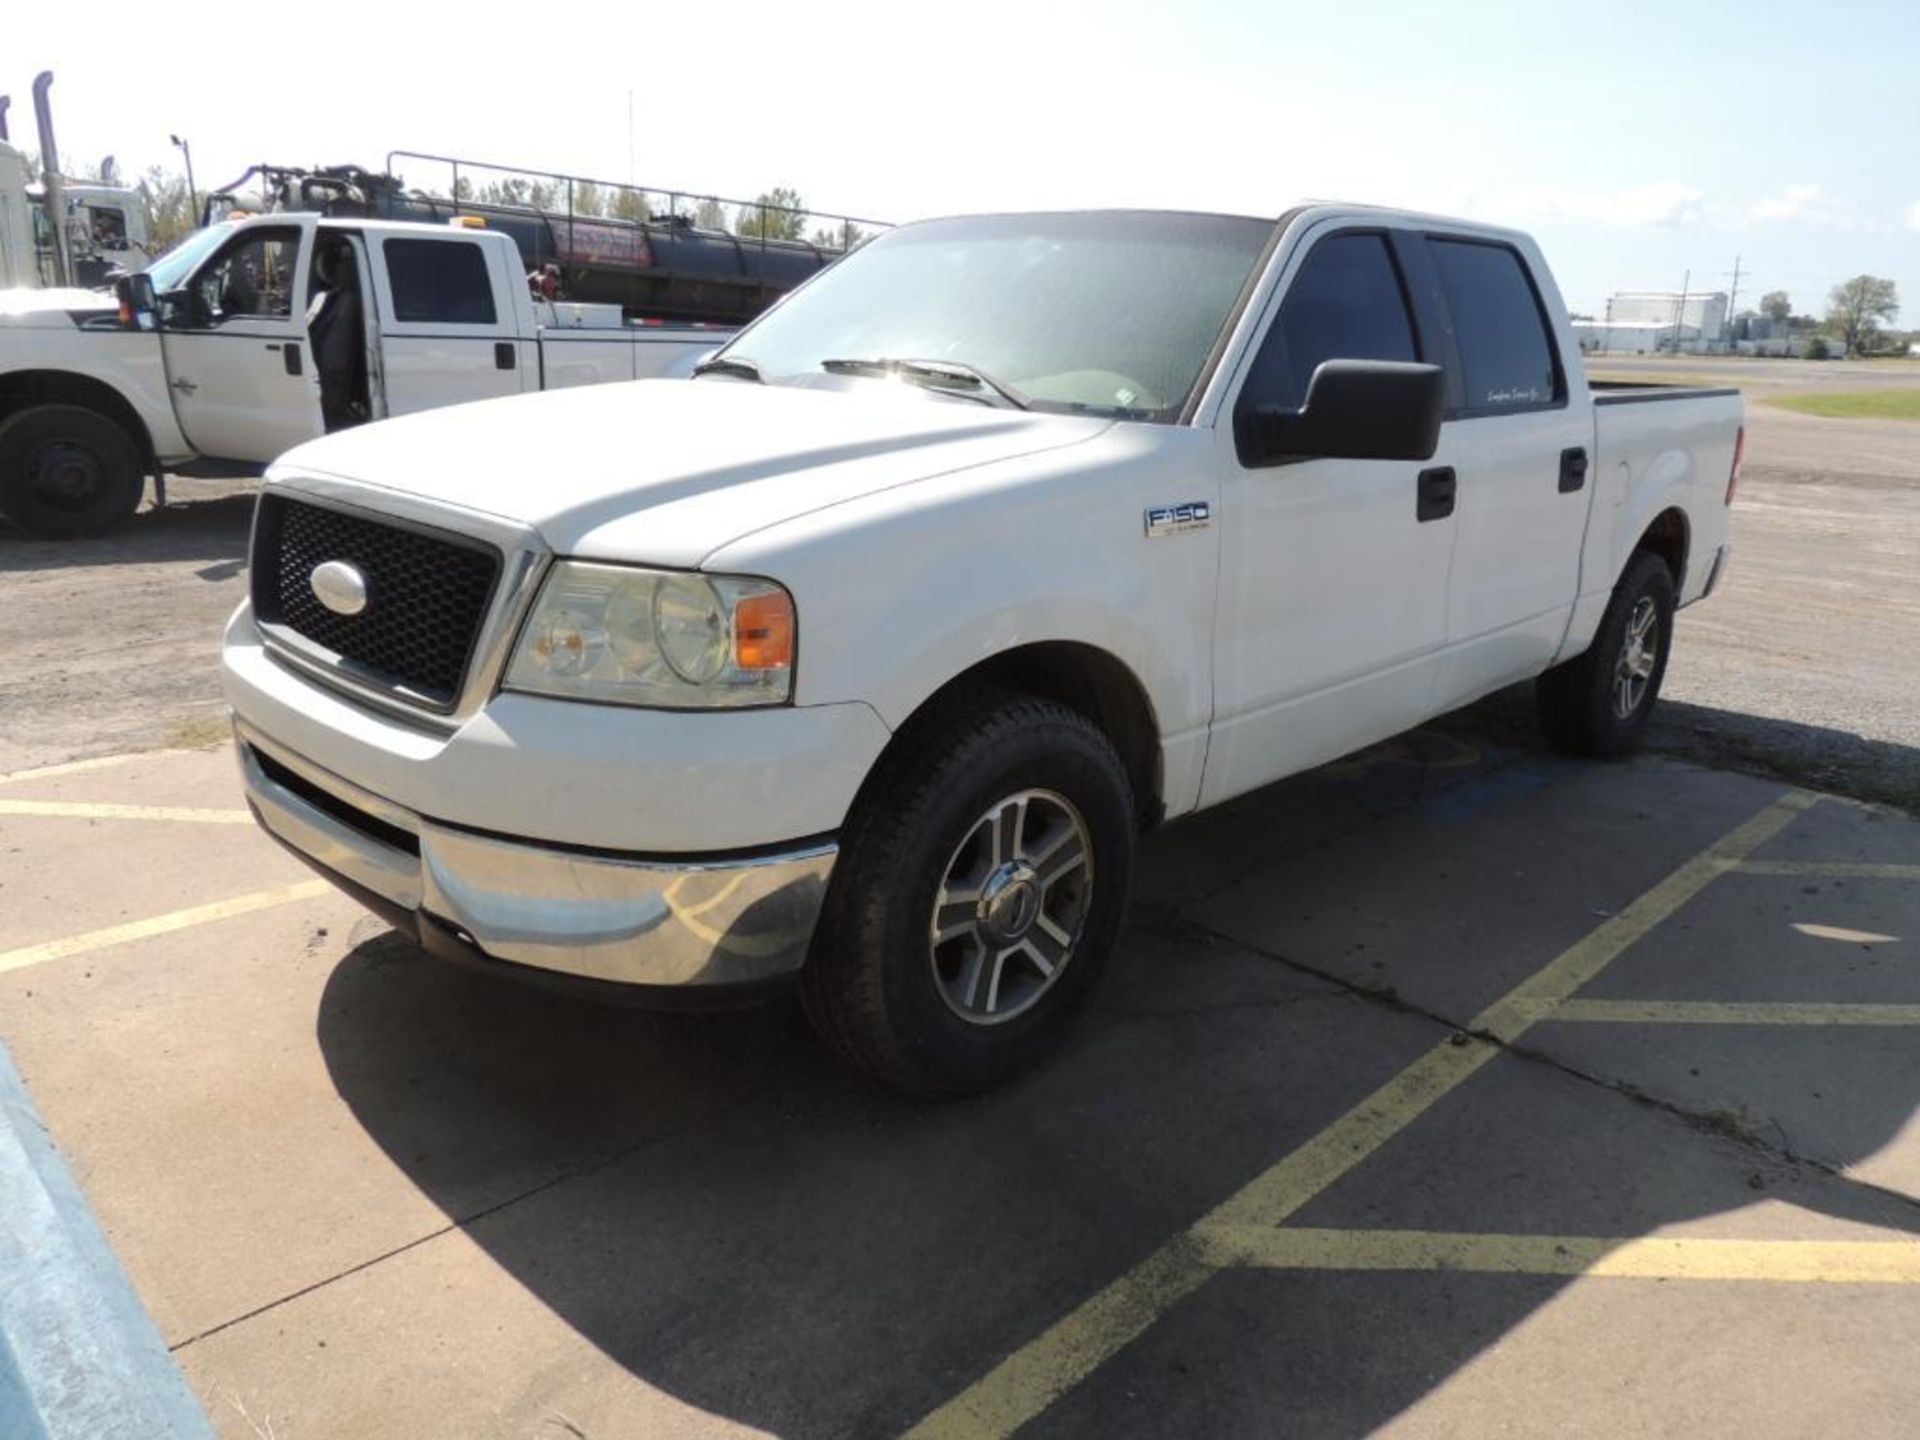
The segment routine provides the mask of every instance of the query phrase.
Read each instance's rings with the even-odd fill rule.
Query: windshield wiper
[[[692,371],[694,378],[711,373],[736,376],[760,383],[766,383],[765,378],[756,362],[746,357],[723,355],[715,355],[697,364]]]
[[[887,358],[865,359],[829,359],[820,361],[820,367],[830,373],[874,377],[898,378],[927,388],[993,404],[997,402],[981,391],[991,392],[1002,403],[1021,410],[1028,410],[1032,403],[1018,391],[971,365],[958,361]]]

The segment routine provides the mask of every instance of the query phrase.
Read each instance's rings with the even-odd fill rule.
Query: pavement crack
[[[1371,986],[1248,941],[1214,931],[1199,922],[1186,921],[1212,941],[1226,940],[1263,959],[1333,986],[1352,997],[1387,1010],[1421,1019],[1450,1032],[1458,1043],[1471,1036],[1517,1058],[1551,1068],[1565,1076],[1660,1113],[1695,1132],[1737,1144],[1779,1168],[1810,1171],[1851,1190],[1892,1202],[1920,1218],[1920,1197],[1865,1180],[1819,1158],[1797,1152],[1777,1119],[1767,1117],[1781,1137],[1778,1144],[1749,1124],[1744,1116],[1725,1110],[1700,1111],[1646,1091],[1630,1082],[1591,1072],[1522,1040],[1507,1040],[1487,1030],[1464,1025],[1439,1012],[1404,998],[1393,986]]]
[[[169,1351],[176,1354],[198,1343],[455,1232],[461,1231],[579,1178],[604,1171],[645,1150],[725,1118],[763,1096],[761,1090],[750,1090],[728,1103],[665,1130],[559,1171],[542,1181],[492,1203],[463,1214],[382,1253],[371,1256],[168,1345]]]

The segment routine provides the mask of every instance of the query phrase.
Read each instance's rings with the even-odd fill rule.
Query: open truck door
[[[189,443],[201,456],[265,464],[293,446],[323,433],[319,378],[309,355],[305,315],[313,225],[290,220],[245,223],[189,277],[183,288],[163,297],[163,347],[175,414]]]

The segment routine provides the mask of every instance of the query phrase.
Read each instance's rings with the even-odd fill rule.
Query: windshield
[[[1272,231],[1272,222],[1225,216],[1139,212],[1088,212],[958,218],[918,223],[887,232],[852,253],[742,333],[722,354],[753,363],[769,383],[819,375],[826,361],[936,361],[964,364],[1010,388],[1035,409],[1107,412],[1164,422],[1177,418]]]
[[[190,235],[147,267],[145,272],[151,277],[156,293],[165,293],[183,288],[189,274],[199,262],[231,234],[234,228],[233,222],[223,222]]]

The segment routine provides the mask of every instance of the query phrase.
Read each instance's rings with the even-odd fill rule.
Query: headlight
[[[791,597],[779,584],[759,579],[644,570],[631,567],[563,561],[554,565],[523,628],[504,682],[510,690],[662,708],[698,709],[777,704],[790,699],[796,624]]]

